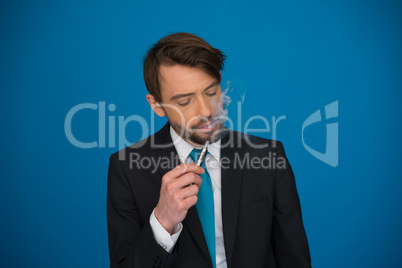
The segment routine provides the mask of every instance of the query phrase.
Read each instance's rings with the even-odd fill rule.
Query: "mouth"
[[[208,132],[212,131],[216,129],[219,123],[220,122],[214,121],[212,122],[206,123],[202,125],[202,126],[198,128],[199,131],[204,132]]]

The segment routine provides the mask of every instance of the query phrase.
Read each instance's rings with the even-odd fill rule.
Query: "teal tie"
[[[215,231],[214,208],[214,200],[213,195],[212,184],[210,176],[206,169],[205,160],[201,166],[205,171],[204,173],[200,175],[203,180],[202,184],[199,190],[198,196],[198,200],[196,204],[197,213],[198,213],[206,241],[209,252],[212,262],[214,268],[216,267],[215,242]],[[200,153],[200,149],[194,149],[190,154],[190,156],[195,163]]]

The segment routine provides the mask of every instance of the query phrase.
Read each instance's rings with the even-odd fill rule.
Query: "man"
[[[222,105],[221,74],[225,57],[223,53],[195,35],[186,33],[176,33],[163,38],[149,50],[144,61],[144,79],[149,93],[146,98],[155,113],[168,118],[168,123],[157,133],[111,156],[109,169],[107,205],[110,258],[112,267],[215,267],[219,268],[230,267],[311,267],[309,249],[302,221],[301,210],[292,170],[287,160],[281,143],[224,129],[222,119]],[[194,164],[198,150],[210,142],[205,162],[201,167]]]

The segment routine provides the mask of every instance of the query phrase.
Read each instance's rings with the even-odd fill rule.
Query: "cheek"
[[[167,116],[169,120],[174,122],[182,126],[189,127],[190,127],[196,123],[195,117],[193,116],[193,112],[190,107],[187,109],[175,109],[174,111],[172,110],[167,113]]]
[[[224,97],[221,92],[215,96],[214,97],[213,102],[218,105],[221,105],[220,100],[221,97]]]
[[[166,110],[166,115],[170,121],[172,121],[178,124],[182,125],[185,119],[184,115],[183,111],[182,113],[179,109],[170,109]]]
[[[187,128],[190,128],[198,123],[199,120],[197,116],[194,115],[190,112],[185,112],[184,115],[185,120],[185,124]]]
[[[223,108],[223,103],[220,103],[219,100],[219,96],[217,96],[211,100],[212,104],[211,102],[212,113],[215,114],[220,110]]]

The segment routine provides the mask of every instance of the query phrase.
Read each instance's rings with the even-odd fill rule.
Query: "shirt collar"
[[[177,152],[179,157],[182,162],[186,162],[185,161],[191,152],[195,148],[194,146],[190,144],[177,134],[172,127],[171,125],[170,128],[170,133],[172,140]],[[208,151],[215,159],[219,161],[220,159],[220,148],[221,142],[220,138],[217,142],[213,143],[208,146]],[[202,148],[198,148],[196,149],[200,149]]]

